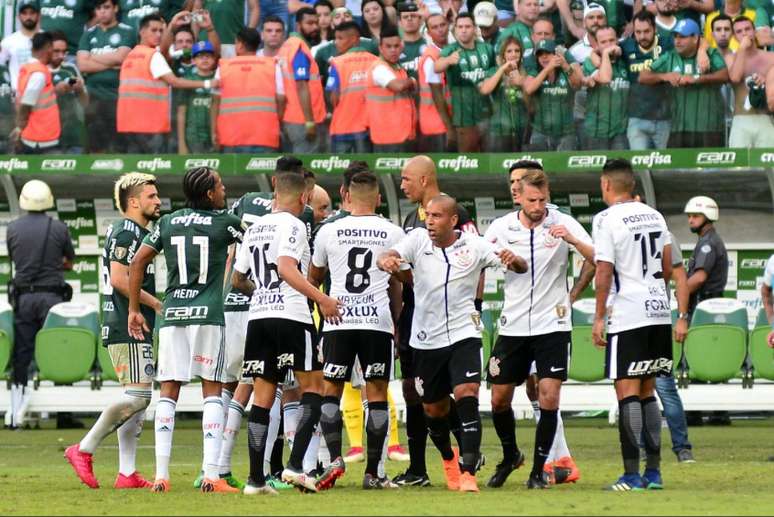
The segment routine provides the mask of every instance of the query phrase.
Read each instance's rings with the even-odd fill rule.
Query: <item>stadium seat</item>
[[[592,340],[592,330],[595,307],[595,301],[592,297],[574,302],[572,309],[572,321],[573,325],[572,336],[572,355],[568,375],[571,379],[584,382],[594,382],[605,379],[604,363],[605,357],[605,351],[595,346]]]
[[[9,304],[0,304],[0,378],[5,378],[5,373],[11,357],[14,340],[13,312]]]
[[[684,345],[684,352],[690,377],[693,380],[712,382],[725,382],[737,376],[742,368],[746,355],[748,317],[745,305],[734,299],[715,298],[700,302],[694,312],[691,324]]]
[[[761,308],[758,315],[755,328],[751,331],[749,341],[749,353],[754,371],[755,377],[770,380],[774,380],[774,350],[769,347],[767,342],[767,338],[772,329],[768,322],[764,309]]]
[[[35,379],[35,387],[42,380],[48,380],[58,384],[69,384],[89,378],[96,358],[96,350],[100,328],[96,307],[88,304],[69,302],[65,302],[56,305],[51,309],[42,328],[36,336],[35,358],[39,371]]]

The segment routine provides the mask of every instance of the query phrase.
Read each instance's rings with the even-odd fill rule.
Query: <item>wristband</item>
[[[204,79],[204,88],[207,89],[211,89],[212,82],[210,79],[206,79],[205,81]]]
[[[686,322],[689,318],[689,317],[688,313],[679,313],[678,315],[678,319],[686,320]]]
[[[480,298],[476,298],[474,301],[474,305],[475,309],[480,313],[481,311],[482,313],[483,299]]]

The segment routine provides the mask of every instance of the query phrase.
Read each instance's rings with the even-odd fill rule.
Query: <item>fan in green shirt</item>
[[[210,89],[198,88],[194,90],[181,90],[177,112],[178,148],[181,155],[191,153],[198,154],[214,152],[211,123],[212,93]],[[211,43],[207,42],[199,42],[193,48],[195,68],[185,71],[184,78],[198,81],[202,81],[214,78],[216,62]]]
[[[88,97],[83,80],[77,68],[71,63],[64,62],[68,46],[64,34],[57,32],[54,37],[52,58],[49,65],[55,90],[57,94],[57,102],[60,114],[61,130],[59,145],[63,152],[76,154],[81,152],[83,148],[85,131],[84,108],[88,103]]]
[[[714,147],[723,145],[724,119],[724,104],[721,92],[721,86],[729,81],[728,72],[724,59],[716,49],[709,49],[707,53],[710,61],[710,68],[705,74],[700,73],[697,64],[697,53],[700,36],[698,25],[690,19],[680,20],[673,30],[675,48],[667,52],[651,64],[650,70],[641,71],[639,81],[643,84],[669,83],[672,87],[671,124],[669,147]]]
[[[137,33],[130,26],[117,22],[114,17],[112,22],[98,23],[82,35],[78,50],[78,67],[85,76],[88,89],[91,97],[99,99],[117,101],[120,68],[122,61],[137,42]]]
[[[169,0],[119,0],[120,11],[121,15],[121,21],[133,28],[136,33],[139,29],[139,24],[143,17],[150,14],[159,13],[163,14],[168,12],[168,6]]]
[[[531,37],[532,29],[540,14],[540,4],[539,0],[519,0],[518,5],[517,16],[515,20],[500,32],[495,47],[495,52],[499,52],[500,45],[509,37],[515,37],[521,42],[525,50],[524,54],[528,56],[533,48],[533,43]]]
[[[426,42],[422,36],[421,29],[423,24],[421,16],[415,3],[402,2],[398,4],[400,33],[404,44],[404,48],[399,60],[399,64],[407,71],[408,75],[418,81],[418,66],[419,60],[426,46]]]
[[[43,30],[48,31],[60,31],[65,34],[67,38],[68,54],[75,54],[78,48],[80,40],[94,4],[93,0],[41,0],[40,5],[40,23]]]

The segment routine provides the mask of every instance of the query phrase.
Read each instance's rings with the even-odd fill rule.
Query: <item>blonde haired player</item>
[[[152,342],[152,330],[143,334],[143,339],[134,339],[127,333],[129,266],[148,231],[147,225],[159,218],[161,205],[154,175],[132,172],[123,175],[115,182],[114,195],[116,206],[123,217],[108,228],[102,256],[101,272],[103,281],[102,296],[102,344],[107,347],[115,370],[124,393],[104,410],[96,422],[79,444],[72,445],[65,451],[65,456],[82,482],[91,488],[99,488],[92,466],[93,455],[101,441],[113,431],[117,431],[119,450],[119,472],[114,488],[148,488],[151,484],[134,469],[138,438],[142,429],[145,411],[151,400],[154,365]],[[140,299],[149,330],[153,329],[155,314],[160,312],[162,304],[155,296],[155,277],[152,263],[145,271]]]

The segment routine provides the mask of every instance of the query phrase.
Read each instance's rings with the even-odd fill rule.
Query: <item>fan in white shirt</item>
[[[609,378],[613,379],[619,404],[620,423],[619,430],[625,474],[609,488],[618,491],[646,488],[661,488],[660,455],[661,414],[654,392],[656,375],[670,375],[672,368],[672,344],[671,313],[668,295],[668,281],[671,275],[671,239],[663,217],[658,211],[634,199],[635,178],[630,163],[625,160],[608,160],[603,169],[601,180],[602,197],[609,208],[595,216],[593,226],[596,266],[596,308],[592,334],[595,345],[606,347],[606,370]],[[642,436],[647,457],[644,475],[639,474],[640,458],[639,443]],[[608,326],[607,340],[603,338],[606,317]]]
[[[478,397],[481,373],[481,324],[474,303],[481,271],[487,267],[504,266],[515,272],[527,271],[526,261],[507,249],[498,250],[480,236],[454,231],[458,220],[457,202],[449,196],[439,194],[426,205],[426,228],[415,229],[392,249],[381,255],[377,263],[380,269],[393,273],[399,273],[403,264],[410,263],[413,270],[415,304],[410,345],[414,350],[416,386],[423,403],[431,438],[442,455],[448,488],[452,490],[478,491],[475,470],[480,453],[481,431]],[[450,391],[454,394],[456,407],[461,421],[461,468],[450,444],[448,416]]]
[[[19,30],[5,36],[0,43],[0,63],[7,63],[11,78],[12,89],[16,92],[18,85],[18,79],[20,68],[29,61],[32,55],[32,38],[39,29],[39,23],[40,15],[37,3],[23,1],[18,3],[19,12],[18,16]]]

